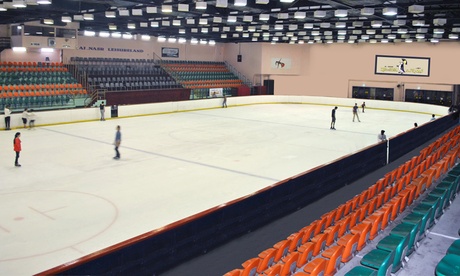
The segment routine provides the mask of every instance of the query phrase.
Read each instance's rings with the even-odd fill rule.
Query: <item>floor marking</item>
[[[50,216],[49,216],[43,212],[40,211],[34,208],[29,206],[29,210],[30,209],[48,218],[52,220],[55,220],[55,218],[54,218]]]
[[[177,157],[170,156],[166,155],[135,148],[123,146],[122,148],[147,154],[165,158],[175,160],[180,162],[184,162],[210,168],[228,172],[247,176],[261,179],[270,181],[275,183],[280,181],[284,179],[276,179],[259,175],[254,174],[235,170],[214,165],[193,161]],[[47,131],[54,132],[60,134],[78,138],[83,139],[90,141],[108,145],[113,145],[110,143],[90,138],[86,137],[54,130],[49,129],[45,128],[40,128]]]
[[[2,226],[0,224],[0,229],[7,233],[8,233],[12,232]]]
[[[447,238],[453,240],[457,240],[458,238],[459,237],[454,237],[446,235],[436,233],[432,232],[428,233],[430,234],[441,237]]]

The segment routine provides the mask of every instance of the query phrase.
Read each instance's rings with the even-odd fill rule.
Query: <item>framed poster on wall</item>
[[[179,48],[176,48],[162,47],[161,54],[162,52],[162,57],[179,58]]]
[[[376,55],[375,60],[375,74],[395,75],[416,76],[422,76],[426,77],[430,76],[430,58],[424,57],[397,56],[396,56]]]

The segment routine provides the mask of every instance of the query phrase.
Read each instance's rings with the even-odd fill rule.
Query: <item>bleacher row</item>
[[[81,84],[74,84],[41,84],[0,86],[0,108],[3,109],[6,105],[13,109],[19,109],[29,107],[39,108],[42,107],[65,106],[72,96],[82,96],[86,94],[86,90],[82,88]]]
[[[70,62],[71,64],[80,65],[122,65],[137,64],[142,65],[153,64],[157,64],[159,60],[151,59],[141,59],[119,58],[114,58],[92,57],[72,57],[70,58]]]
[[[165,70],[167,71],[177,78],[183,87],[192,89],[192,93],[200,98],[209,96],[206,89],[213,88],[224,88],[224,94],[230,94],[231,88],[236,88],[244,84],[242,81],[226,67],[225,63],[221,62],[206,62],[184,61],[164,61],[161,63]]]
[[[460,154],[460,125],[422,150],[420,154],[387,174],[361,193],[290,236],[243,263],[242,267],[228,272],[223,276],[233,276],[260,275],[264,276],[307,275],[333,275],[389,226],[393,227],[389,235],[380,240],[377,246],[363,257],[360,265],[352,268],[346,275],[389,275],[401,269],[408,258],[417,249],[418,241],[424,238],[427,230],[435,224],[437,219],[459,192],[460,166],[456,164]],[[414,208],[398,225],[394,222],[407,207]],[[441,266],[447,266],[453,261],[451,256]]]
[[[111,76],[107,76],[97,77],[88,77],[88,83],[89,85],[99,89],[106,89],[110,91],[117,90],[128,90],[151,89],[166,89],[177,88],[181,87],[172,77],[164,75],[156,76]]]
[[[36,62],[0,62],[0,110],[9,105],[13,109],[20,109],[33,107],[36,108],[45,108],[68,107],[70,98],[81,97],[85,97],[87,92],[68,71],[66,67],[61,63],[53,62],[48,63]]]

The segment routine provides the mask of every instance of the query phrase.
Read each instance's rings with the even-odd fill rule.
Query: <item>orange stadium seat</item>
[[[345,248],[344,249],[341,262],[345,263],[351,260],[354,256],[358,250],[358,246],[360,237],[359,233],[355,234],[348,234],[342,237],[338,240],[337,244],[342,246]]]
[[[274,262],[276,262],[280,261],[282,257],[286,256],[289,252],[289,248],[290,246],[291,240],[286,239],[278,242],[273,246],[276,250],[276,252]]]
[[[351,233],[354,234],[359,234],[360,238],[358,242],[357,250],[360,251],[362,250],[369,240],[370,232],[372,226],[370,223],[364,222],[358,225],[357,225],[351,229]]]
[[[256,274],[257,268],[260,262],[260,258],[253,258],[246,261],[242,264],[243,268],[243,271],[241,272],[241,276],[251,276]]]
[[[340,266],[343,254],[344,248],[343,246],[337,245],[338,246],[333,246],[329,248],[322,253],[322,257],[323,257],[328,260],[325,270],[324,276],[331,276],[335,274],[338,270]]]
[[[298,251],[300,254],[297,265],[299,268],[306,264],[308,262],[313,258],[313,253],[315,245],[315,243],[311,242],[307,242],[301,246],[298,250]]]
[[[257,269],[257,271],[259,274],[261,273],[270,267],[275,263],[275,257],[277,250],[273,248],[269,248],[261,252],[258,256],[261,260]]]

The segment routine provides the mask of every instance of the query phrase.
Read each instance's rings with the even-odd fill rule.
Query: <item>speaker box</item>
[[[458,84],[453,86],[454,90],[453,88],[452,103],[454,105],[459,105],[460,103],[460,84]]]
[[[55,38],[48,38],[48,47],[55,47],[56,45],[56,43]]]
[[[237,55],[237,62],[242,62],[242,55]]]
[[[274,95],[274,80],[264,80],[264,86],[266,87],[266,91],[267,95]]]

